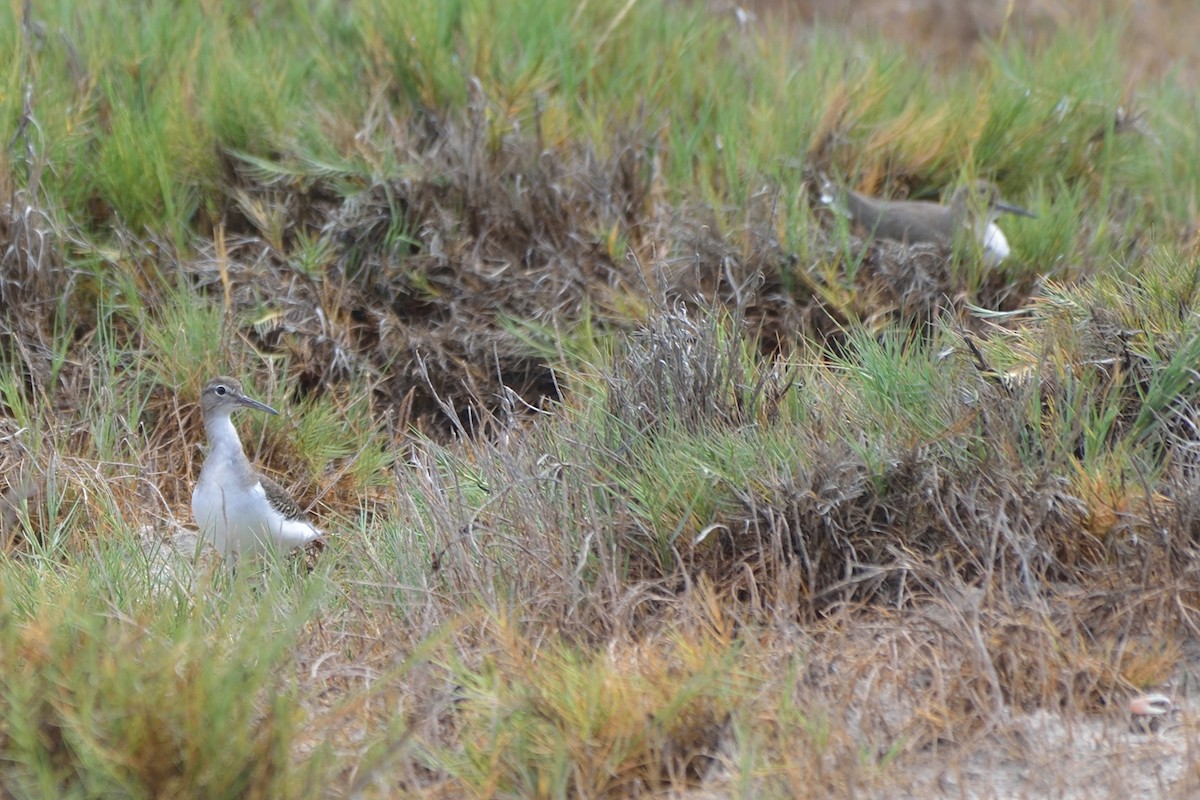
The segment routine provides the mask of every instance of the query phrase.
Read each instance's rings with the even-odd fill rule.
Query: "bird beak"
[[[998,210],[1024,217],[1037,219],[1037,215],[1026,209],[1003,202],[995,202],[992,207]]]
[[[246,407],[266,412],[273,415],[277,415],[280,413],[268,405],[252,399],[244,395],[240,395],[237,400],[240,404]]]

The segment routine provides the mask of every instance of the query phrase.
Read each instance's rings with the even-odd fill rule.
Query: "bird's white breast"
[[[989,267],[996,267],[1010,255],[1010,248],[1005,236],[996,224],[989,222],[984,230],[982,243],[984,263]]]
[[[207,462],[192,495],[192,510],[201,532],[210,539],[224,559],[235,561],[242,555],[262,553],[270,548],[285,551],[301,546],[321,535],[318,530],[302,519],[287,519],[270,505],[261,482],[245,485],[245,478],[218,462],[211,470]]]

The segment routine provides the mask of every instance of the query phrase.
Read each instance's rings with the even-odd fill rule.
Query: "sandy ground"
[[[911,773],[912,785],[887,796],[909,798],[949,797],[976,798],[1120,798],[1197,797],[1200,793],[1196,772],[1197,734],[1195,723],[1196,698],[1176,696],[1176,709],[1157,731],[1138,731],[1125,714],[1067,722],[1062,715],[1049,711],[1011,717],[1004,728],[961,750],[930,754],[928,762],[917,766]]]

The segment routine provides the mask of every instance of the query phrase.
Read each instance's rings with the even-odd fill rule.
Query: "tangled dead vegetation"
[[[270,320],[258,326],[256,341],[269,349],[289,353],[301,387],[314,388],[345,379],[351,371],[372,374],[377,393],[410,422],[432,433],[468,430],[507,403],[511,392],[533,407],[561,392],[545,359],[512,330],[510,323],[541,325],[567,333],[593,313],[611,321],[624,317],[630,299],[645,294],[645,278],[634,261],[612,257],[606,239],[613,231],[636,231],[650,202],[651,176],[645,144],[617,140],[608,159],[591,152],[551,152],[531,138],[490,143],[483,120],[471,124],[444,123],[409,146],[407,177],[375,181],[334,202],[322,178],[297,180],[243,167],[243,178],[261,181],[239,190],[235,198],[242,224],[224,259],[216,252],[187,268],[198,274],[198,284],[216,289],[227,274],[232,299],[242,312],[264,302],[273,307]],[[316,250],[315,275],[296,274],[296,250],[305,244]],[[298,182],[306,199],[288,202],[286,184]]]
[[[54,347],[54,335],[72,330],[65,324],[56,331],[62,317],[77,315],[83,310],[64,305],[63,297],[68,294],[73,275],[65,264],[63,239],[40,195],[37,176],[33,176],[25,188],[0,184],[0,360],[24,365],[27,387],[35,393],[45,391]]]
[[[702,308],[715,301],[740,309],[747,333],[767,352],[791,352],[800,341],[840,342],[845,326],[861,321],[878,330],[897,320],[918,330],[969,302],[999,302],[998,295],[969,297],[945,250],[839,238],[829,229],[815,228],[809,263],[782,245],[777,234],[777,190],[768,187],[748,204],[741,230],[723,232],[707,209],[668,206],[657,180],[658,137],[637,126],[614,135],[605,154],[581,145],[549,147],[535,134],[492,135],[484,114],[473,113],[460,120],[425,120],[398,137],[396,157],[406,165],[401,176],[374,179],[312,163],[283,164],[228,157],[226,201],[195,243],[195,255],[176,253],[173,244],[117,230],[115,248],[124,264],[116,266],[154,305],[182,273],[190,286],[230,312],[225,343],[237,334],[265,353],[288,356],[290,383],[306,395],[366,375],[398,431],[411,424],[437,437],[471,430],[518,399],[533,409],[562,395],[544,348],[533,346],[521,329],[540,328],[564,337],[595,320],[608,330],[627,329],[653,307],[680,300]],[[14,196],[7,218],[13,244],[5,256],[3,300],[9,309],[42,309],[5,318],[29,329],[7,340],[5,357],[31,371],[35,366],[25,343],[46,338],[67,315],[76,321],[106,290],[93,280],[79,293],[65,265],[69,231]],[[92,332],[80,329],[73,336],[85,341]]]
[[[490,137],[485,119],[428,123],[403,140],[405,175],[346,189],[346,176],[307,174],[261,163],[241,164],[226,214],[228,241],[220,237],[183,267],[201,290],[228,297],[241,319],[257,319],[249,338],[267,351],[288,354],[297,385],[309,392],[362,372],[371,376],[382,403],[430,434],[469,431],[517,397],[532,408],[562,393],[544,353],[514,328],[537,326],[565,336],[595,319],[608,328],[625,329],[653,308],[679,300],[702,307],[716,300],[741,309],[748,333],[768,352],[789,352],[802,340],[838,342],[846,325],[863,320],[876,329],[897,321],[921,330],[946,312],[960,312],[964,302],[999,302],[998,296],[970,297],[948,251],[883,242],[839,241],[831,230],[815,229],[813,263],[802,263],[778,241],[773,191],[766,191],[746,208],[744,230],[723,234],[705,210],[670,209],[656,186],[656,137],[639,129],[614,137],[608,155],[581,147],[550,150],[535,136]],[[841,278],[847,258],[861,259],[850,285]]]

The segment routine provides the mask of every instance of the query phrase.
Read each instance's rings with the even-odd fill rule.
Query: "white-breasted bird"
[[[324,535],[306,520],[302,509],[278,483],[254,469],[244,453],[241,441],[231,419],[231,414],[241,408],[252,408],[276,415],[276,410],[247,396],[239,380],[223,376],[212,379],[203,389],[200,400],[209,449],[192,496],[192,510],[201,534],[211,541],[227,563],[234,566],[241,557],[271,551],[285,552],[305,545]]]
[[[997,187],[988,181],[976,180],[955,190],[946,204],[924,201],[886,200],[872,197],[847,189],[840,189],[826,180],[822,188],[821,202],[858,224],[868,235],[912,244],[919,243],[935,243],[950,247],[963,232],[971,235],[980,246],[985,266],[995,267],[1011,254],[1007,239],[995,222],[1002,212],[1035,218],[1032,212],[1004,201]]]

